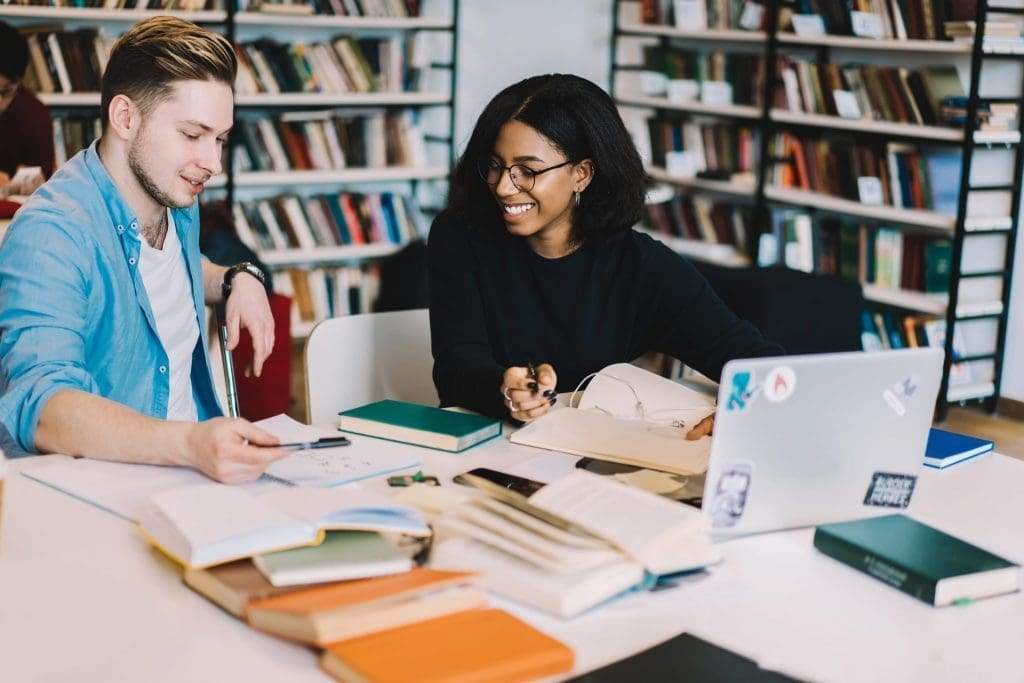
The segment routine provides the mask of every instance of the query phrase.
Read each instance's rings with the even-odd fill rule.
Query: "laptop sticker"
[[[886,402],[898,416],[903,417],[906,413],[906,406],[909,400],[916,392],[919,382],[919,378],[916,374],[905,379],[884,390],[882,395]]]
[[[730,393],[726,405],[726,410],[743,410],[750,404],[758,392],[758,388],[754,379],[753,371],[741,371],[736,373],[732,376]]]
[[[735,526],[743,515],[752,479],[753,463],[738,460],[729,464],[722,470],[716,484],[710,512],[712,528],[725,528]]]
[[[864,505],[898,508],[906,508],[909,504],[916,482],[917,477],[913,475],[881,472],[875,472],[864,500]]]
[[[765,396],[769,401],[776,402],[780,402],[784,401],[790,397],[795,389],[796,381],[796,377],[792,368],[788,366],[779,366],[769,371],[764,382],[764,392]]]

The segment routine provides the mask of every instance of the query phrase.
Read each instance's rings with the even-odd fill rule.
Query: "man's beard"
[[[142,162],[141,143],[137,138],[129,147],[128,161],[130,169],[141,186],[159,205],[170,208],[186,208],[192,205],[194,200],[190,198],[187,202],[183,203],[174,199],[168,194],[161,190],[145,169]],[[144,131],[140,131],[139,139],[143,137]]]

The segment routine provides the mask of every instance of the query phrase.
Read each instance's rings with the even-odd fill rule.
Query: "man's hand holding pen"
[[[553,368],[548,364],[533,365],[531,361],[524,367],[510,367],[505,371],[502,384],[500,388],[505,404],[512,418],[520,421],[527,422],[546,414],[557,401],[556,394],[557,377]]]

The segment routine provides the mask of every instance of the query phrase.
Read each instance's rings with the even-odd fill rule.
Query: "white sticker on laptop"
[[[711,528],[727,528],[735,526],[739,521],[743,514],[748,497],[752,479],[753,463],[746,461],[735,461],[727,464],[720,472],[714,489],[713,498],[710,503]]]
[[[884,400],[893,410],[898,416],[902,417],[906,414],[908,402],[915,393],[919,384],[919,376],[915,374],[895,384],[891,387],[884,390],[882,395]]]
[[[864,505],[897,508],[905,508],[909,505],[916,483],[917,476],[906,474],[879,472],[874,472],[864,500]]]
[[[792,368],[788,366],[779,366],[769,371],[766,377],[763,387],[765,396],[769,401],[776,402],[781,402],[789,398],[795,389],[796,381],[796,377]]]
[[[758,386],[753,372],[748,370],[734,372],[730,380],[731,384],[729,396],[726,402],[725,410],[734,411],[732,410],[740,411],[745,409],[754,399],[759,391],[759,386]]]

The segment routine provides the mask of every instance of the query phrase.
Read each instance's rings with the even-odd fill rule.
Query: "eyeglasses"
[[[535,170],[520,164],[516,164],[509,166],[502,166],[496,159],[484,157],[478,160],[477,169],[481,178],[490,186],[496,186],[500,181],[504,171],[508,170],[512,184],[520,191],[527,192],[533,189],[537,175],[574,163],[570,160],[541,170]]]
[[[13,98],[17,94],[20,84],[16,81],[8,84],[8,85],[0,87],[0,99],[4,99]]]
[[[691,426],[695,426],[700,421],[693,416],[694,411],[702,412],[707,410],[701,407],[677,408],[671,408],[653,411],[648,410],[640,398],[638,393],[632,383],[625,379],[603,371],[599,371],[588,375],[582,379],[570,396],[569,401],[570,406],[577,405],[576,395],[580,392],[583,385],[587,380],[599,376],[613,380],[629,390],[635,402],[632,415],[626,414],[617,414],[611,410],[595,404],[592,409],[608,416],[623,420],[633,420],[645,423],[648,432],[664,431],[666,436],[676,437],[681,433],[685,434]]]

